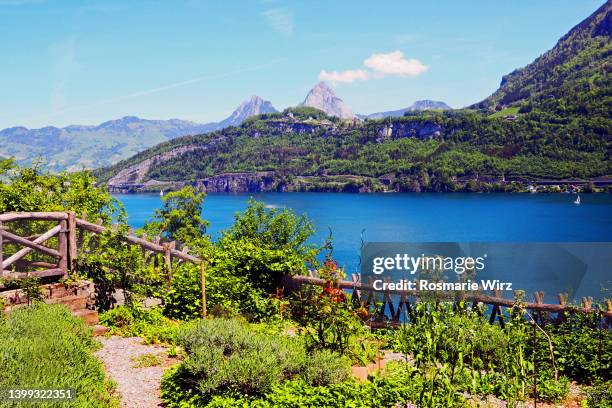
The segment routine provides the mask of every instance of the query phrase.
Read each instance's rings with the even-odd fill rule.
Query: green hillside
[[[495,93],[474,107],[500,110],[508,106],[520,107],[521,111],[539,110],[564,117],[580,115],[610,119],[612,106],[611,77],[612,66],[610,58],[612,54],[612,43],[610,39],[612,31],[612,2],[607,1],[604,5],[562,37],[555,46],[526,67],[518,69],[503,77],[500,87]]]

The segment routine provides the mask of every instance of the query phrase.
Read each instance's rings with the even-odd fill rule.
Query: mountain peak
[[[124,116],[124,117],[117,119],[104,122],[97,126],[100,129],[111,129],[116,130],[128,128],[130,124],[138,123],[145,120],[139,118],[135,116]]]
[[[330,116],[334,116],[342,118],[354,118],[355,116],[351,109],[347,107],[342,99],[337,96],[333,90],[324,82],[322,81],[318,83],[310,90],[305,99],[300,105],[303,106],[308,106],[320,109]]]
[[[248,100],[243,101],[231,115],[220,123],[221,127],[233,126],[237,126],[247,119],[248,117],[265,113],[273,113],[278,111],[273,106],[270,101],[267,101],[256,95],[254,95]]]
[[[451,110],[452,108],[444,102],[440,101],[430,100],[419,100],[415,102],[406,110],[410,111],[414,111],[435,110]]]
[[[413,102],[409,107],[402,109],[390,111],[378,112],[366,115],[358,115],[362,118],[375,119],[380,119],[388,117],[402,117],[407,112],[416,112],[432,110],[452,110],[452,108],[444,102],[440,101],[430,100],[420,100]]]

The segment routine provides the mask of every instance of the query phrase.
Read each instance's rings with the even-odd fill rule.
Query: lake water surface
[[[574,205],[575,194],[469,194],[457,193],[355,194],[333,193],[261,193],[257,194],[208,194],[205,201],[203,215],[210,223],[209,231],[213,238],[218,237],[219,232],[231,225],[235,214],[245,208],[250,197],[262,201],[270,208],[290,208],[299,214],[307,214],[315,224],[317,231],[312,242],[322,244],[331,229],[335,247],[334,256],[347,268],[347,272],[358,272],[358,257],[362,233],[366,241],[389,241],[412,242],[434,241],[571,242],[612,241],[612,194],[581,195],[582,205]],[[155,194],[115,195],[127,208],[130,226],[141,227],[160,205],[160,197]]]

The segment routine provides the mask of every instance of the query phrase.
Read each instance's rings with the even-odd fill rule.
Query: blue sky
[[[482,99],[497,89],[501,76],[528,63],[554,45],[563,34],[602,5],[603,0],[516,0],[505,3],[487,0],[412,1],[300,1],[148,1],[0,0],[0,128],[19,125],[36,128],[48,125],[93,124],[128,115],[154,119],[180,118],[201,122],[215,121],[226,117],[243,100],[254,94],[270,100],[279,109],[297,104],[320,78],[333,79],[336,91],[355,112],[364,113],[402,108],[419,99],[437,99],[458,108]]]

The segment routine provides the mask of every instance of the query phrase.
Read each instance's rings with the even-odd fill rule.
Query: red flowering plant
[[[326,281],[322,286],[304,285],[296,295],[292,305],[293,318],[300,324],[300,332],[306,337],[308,346],[314,349],[325,348],[348,356],[356,363],[365,363],[375,358],[376,352],[368,349],[360,339],[369,335],[359,315],[357,310],[337,283],[345,277],[344,271],[331,256],[331,251],[317,271],[318,276]]]
[[[320,268],[318,272],[320,277],[326,280],[321,296],[327,296],[333,303],[346,302],[346,297],[343,290],[341,288],[337,287],[338,281],[342,280],[345,276],[342,269],[338,269],[338,265],[336,261],[330,259],[326,259],[322,268]]]

